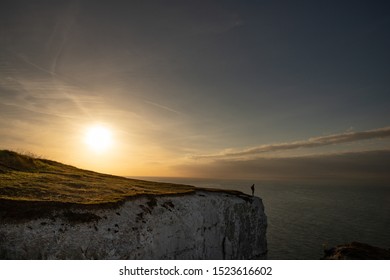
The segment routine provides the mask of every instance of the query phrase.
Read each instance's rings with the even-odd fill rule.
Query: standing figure
[[[255,185],[254,183],[251,187],[252,195],[253,197],[254,195],[255,189]]]

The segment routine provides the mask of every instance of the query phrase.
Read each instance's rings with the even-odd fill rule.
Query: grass
[[[81,169],[49,160],[43,159],[6,150],[0,150],[0,200],[10,202],[39,202],[62,203],[93,205],[108,203],[114,203],[125,200],[126,198],[139,195],[151,195],[182,194],[192,192],[197,189],[193,186],[145,181],[98,173]]]

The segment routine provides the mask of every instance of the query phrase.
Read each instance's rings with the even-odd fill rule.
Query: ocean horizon
[[[236,190],[251,195],[250,185],[255,184],[255,195],[263,200],[268,221],[267,235],[268,247],[268,259],[275,260],[313,260],[322,258],[324,248],[330,248],[337,245],[356,241],[384,248],[390,248],[390,187],[383,186],[347,185],[327,185],[311,183],[285,182],[269,182],[250,180],[205,179],[193,178],[154,177],[131,177],[145,180],[193,185],[197,187]]]

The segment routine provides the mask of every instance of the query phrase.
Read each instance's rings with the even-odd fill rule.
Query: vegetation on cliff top
[[[51,202],[85,204],[96,204],[117,202],[131,196],[142,195],[151,195],[178,194],[191,192],[195,190],[193,186],[154,182],[131,179],[84,170],[71,166],[62,164],[51,160],[43,159],[6,150],[0,150],[0,199],[10,201]]]

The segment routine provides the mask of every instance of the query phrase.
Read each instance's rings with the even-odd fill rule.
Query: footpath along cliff
[[[0,259],[265,259],[267,251],[266,233],[267,220],[261,199],[238,192],[201,189],[190,186],[135,180],[92,172],[61,164],[57,162],[29,157],[8,151],[0,151]]]

